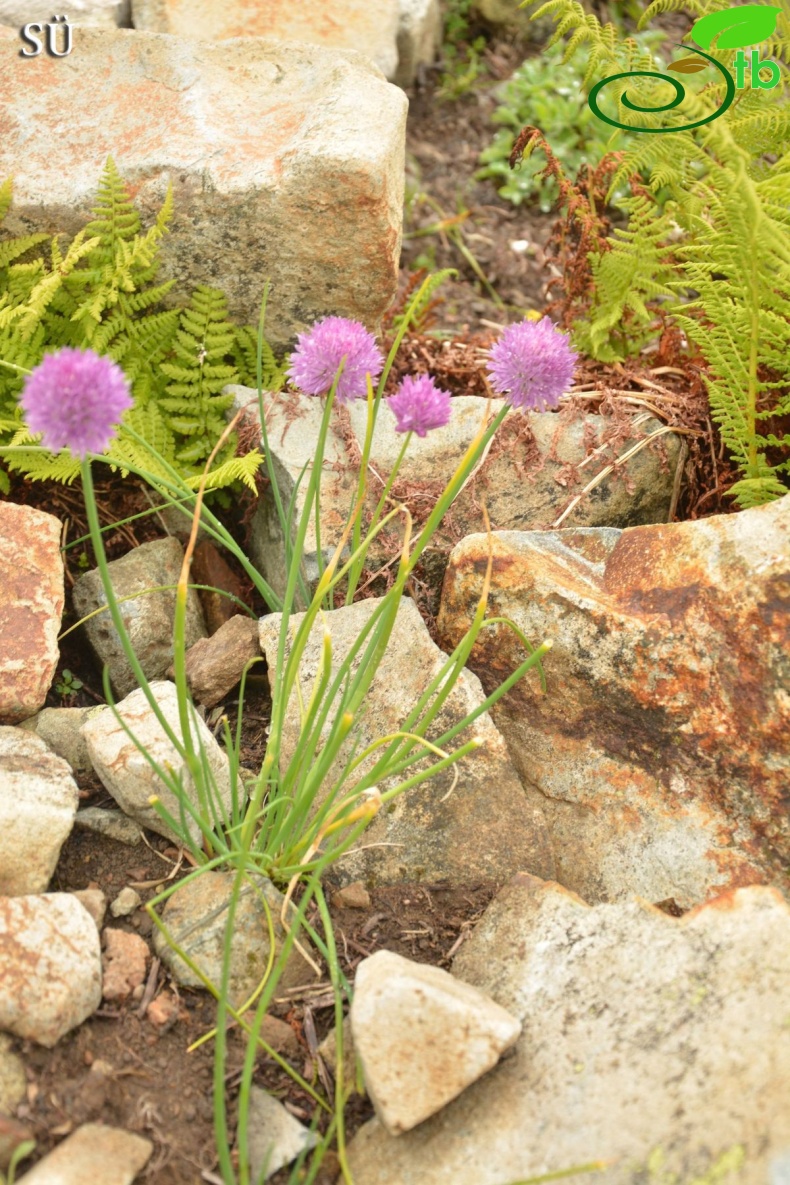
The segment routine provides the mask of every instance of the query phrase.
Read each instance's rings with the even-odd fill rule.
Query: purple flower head
[[[293,383],[305,394],[322,395],[328,394],[344,355],[346,360],[336,393],[337,402],[342,403],[367,397],[367,374],[375,384],[383,368],[383,357],[372,335],[360,323],[342,317],[330,316],[318,321],[309,332],[298,335],[297,345],[286,373]]]
[[[34,433],[41,433],[43,446],[55,452],[67,447],[82,459],[89,453],[103,453],[116,433],[115,429],[124,411],[133,405],[128,381],[120,367],[109,358],[90,351],[66,347],[55,353],[47,354],[26,380],[20,402],[29,429]]]
[[[543,410],[557,406],[561,395],[567,390],[571,383],[578,355],[570,346],[566,335],[557,330],[547,316],[538,322],[526,321],[509,326],[490,351],[488,369],[490,379],[496,391],[503,393],[506,400],[515,408]]]
[[[396,417],[396,431],[401,433],[414,431],[419,437],[425,437],[428,431],[445,425],[449,422],[451,409],[451,393],[436,387],[433,377],[422,375],[417,377],[405,376],[395,395],[387,400],[387,405]]]

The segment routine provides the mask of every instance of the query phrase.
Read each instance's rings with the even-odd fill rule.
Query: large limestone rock
[[[457,884],[482,879],[501,880],[517,870],[540,870],[552,877],[553,859],[541,810],[528,803],[502,739],[487,713],[452,741],[453,749],[477,736],[482,746],[456,764],[457,784],[451,768],[395,798],[377,813],[356,849],[345,854],[334,868],[345,885],[361,878],[389,884],[404,879],[450,879]],[[366,746],[399,730],[447,659],[429,635],[414,601],[402,598],[388,646],[353,727],[323,785],[328,789],[353,752],[361,753]],[[380,601],[365,600],[322,615],[331,637],[333,677]],[[427,732],[428,739],[437,739],[482,702],[483,694],[477,678],[465,670]],[[323,624],[311,631],[300,665],[301,696],[307,705],[323,655]],[[294,693],[286,712],[282,740],[282,770],[300,747],[300,708]],[[260,641],[271,673],[275,668],[281,616],[273,613],[261,620]],[[399,782],[397,778],[380,780],[379,789],[382,793]],[[358,767],[360,773],[371,768],[377,752]],[[298,630],[303,614],[292,616],[292,630]],[[425,767],[423,763],[409,767],[407,777]],[[354,779],[346,783],[345,795],[353,789]]]
[[[74,26],[91,25],[109,27],[128,25],[130,0],[70,0],[68,7],[69,23]],[[0,24],[19,30],[29,23],[40,23],[44,28],[43,35],[39,34],[39,40],[46,44],[46,24],[54,21],[52,5],[43,0],[0,0]],[[64,34],[60,29],[57,34],[56,47],[61,52],[64,47]]]
[[[352,49],[369,56],[388,78],[403,86],[412,84],[420,64],[431,62],[441,40],[441,15],[438,0],[341,0],[330,7],[317,4],[290,4],[280,0],[262,0],[252,5],[244,0],[204,0],[198,7],[186,0],[133,0],[133,22],[136,29],[210,41],[251,36],[306,43],[332,49]]]
[[[433,62],[442,40],[442,13],[438,0],[399,0],[400,15],[397,36],[398,66],[393,80],[400,86],[410,86],[417,76],[419,67]]]
[[[16,32],[0,28],[0,108],[4,114],[0,142],[0,177],[14,176],[14,204],[3,227],[13,234],[42,229],[74,232],[89,218],[99,177],[109,153],[132,188],[146,224],[160,207],[169,181],[174,185],[174,216],[162,245],[163,275],[176,277],[182,298],[198,282],[225,289],[233,317],[256,325],[265,279],[272,280],[266,332],[281,347],[325,313],[358,318],[373,328],[395,295],[402,223],[406,98],[362,55],[250,37],[214,44],[143,32],[79,29],[70,59],[19,59]],[[63,111],[69,112],[68,134],[63,134]]]
[[[50,751],[42,740],[21,728],[0,727],[0,894],[11,897],[45,892],[54,871],[63,844],[71,832],[79,801],[79,792],[67,762]]]
[[[481,501],[486,503],[493,529],[548,529],[582,486],[581,475],[574,486],[571,471],[588,457],[610,425],[601,416],[511,412],[498,434],[478,475],[459,494],[432,544],[427,563],[438,588],[450,548],[465,535],[482,529]],[[610,477],[577,504],[569,521],[581,525],[625,526],[666,520],[679,446],[678,437],[663,434],[659,441],[638,451],[626,466],[627,479]],[[394,497],[406,502],[415,517],[424,520],[480,428],[489,401],[475,396],[454,397],[449,425],[412,440],[394,489]],[[359,460],[366,434],[367,410],[364,400],[334,409],[325,448],[321,495],[321,542],[326,560],[335,549],[357,490]],[[268,439],[284,505],[288,502],[304,466],[312,464],[324,400],[291,391],[264,398]],[[252,522],[250,548],[254,560],[273,587],[282,593],[286,583],[282,535],[272,495],[263,496]],[[371,470],[384,480],[394,467],[403,443],[388,406],[381,405],[371,448]],[[234,410],[242,409],[257,423],[259,418],[257,392],[235,385]],[[313,584],[317,578],[316,536],[312,523],[305,538],[305,578]],[[393,528],[384,542],[369,553],[373,564],[396,554],[402,529]],[[655,432],[660,425],[650,418],[632,428],[634,439]],[[295,523],[299,520],[308,488],[304,479],[295,500]],[[382,489],[376,478],[371,476],[371,511]],[[603,454],[591,472],[589,464],[581,472],[589,480],[606,462]],[[635,441],[628,439],[614,450],[618,456]],[[502,400],[492,400],[492,414],[501,409]]]
[[[773,1185],[783,1179],[774,1173],[790,1149],[788,985],[790,981],[790,909],[775,890],[759,887],[734,891],[676,920],[641,902],[590,907],[560,887],[521,876],[495,900],[455,960],[452,973],[486,992],[524,1023],[514,1054],[420,1127],[393,1139],[375,1119],[360,1130],[348,1149],[349,1172],[356,1185],[497,1185],[599,1160],[609,1161],[599,1179],[607,1185],[716,1181],[733,1185]]]
[[[358,965],[350,1014],[354,1048],[362,1063],[366,1088],[380,1120],[392,1135],[410,1130],[434,1114],[495,1065],[504,1051],[513,1046],[521,1031],[520,1021],[482,992],[437,967],[417,963],[382,949]]]
[[[74,894],[52,893],[40,895],[0,898],[0,1029],[49,1047],[93,1013],[101,1000],[101,955],[98,931],[94,920]]]
[[[326,48],[356,50],[370,58],[387,77],[393,78],[399,62],[396,41],[399,22],[399,0],[339,0],[331,6],[320,4],[294,4],[285,0],[204,0],[197,6],[189,0],[133,0],[133,24],[136,29],[213,42],[250,36],[305,43]]]
[[[172,536],[140,545],[108,565],[112,586],[131,645],[148,680],[164,677],[173,659],[173,635],[176,595],[175,586],[179,580],[184,552],[180,542]],[[107,608],[86,621],[84,628],[88,639],[99,660],[109,667],[111,685],[116,695],[124,696],[137,687],[137,682]],[[96,568],[79,578],[74,585],[72,596],[75,611],[84,618],[107,603],[100,573]],[[199,600],[194,589],[188,589],[184,644],[188,648],[207,635]]]
[[[636,893],[654,902],[673,897],[685,908],[730,886],[771,880],[786,888],[790,841],[790,495],[765,507],[688,523],[630,529],[501,534],[494,537],[494,572],[489,614],[510,616],[531,639],[553,638],[554,646],[544,663],[548,684],[545,697],[531,681],[522,681],[493,713],[534,802],[546,812],[554,844],[558,880],[590,901],[623,899]],[[453,551],[446,577],[439,628],[447,646],[454,646],[468,625],[480,592],[489,547],[484,536],[471,536]],[[470,664],[488,687],[515,664],[518,648],[512,634],[499,628],[484,631]]]
[[[202,719],[191,707],[190,723],[193,745],[201,746],[214,781],[213,799],[201,804],[201,797],[184,761],[152,710],[143,690],[139,688],[116,705],[117,711],[140,745],[135,744],[109,708],[86,722],[83,732],[93,766],[105,787],[125,813],[140,824],[178,843],[183,842],[181,835],[160,816],[150,802],[151,796],[157,796],[165,808],[198,845],[202,846],[202,833],[196,819],[184,808],[175,794],[155,773],[146,757],[153,759],[163,769],[171,768],[174,776],[180,776],[182,790],[193,811],[202,813],[205,822],[212,827],[216,817],[221,820],[229,818],[231,791],[228,758]],[[151,682],[150,688],[165,719],[176,738],[183,743],[176,687],[171,682]]]
[[[16,724],[31,716],[43,706],[55,672],[59,656],[58,635],[64,604],[64,568],[60,552],[61,522],[52,515],[6,501],[0,503],[0,570],[2,574],[2,594],[0,598],[0,723]],[[0,93],[3,87],[4,72],[0,76]]]

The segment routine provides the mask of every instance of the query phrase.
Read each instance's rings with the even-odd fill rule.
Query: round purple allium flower
[[[121,368],[109,358],[88,350],[66,347],[55,353],[48,354],[26,379],[20,402],[28,426],[33,433],[41,433],[43,446],[55,452],[67,447],[82,459],[89,453],[103,453],[115,434],[115,429],[124,411],[133,405],[128,382]]]
[[[395,395],[387,400],[387,405],[396,417],[396,432],[414,432],[420,437],[425,437],[428,431],[445,425],[449,422],[451,411],[451,397],[450,393],[436,386],[433,378],[427,375],[421,375],[416,377],[406,376],[402,381]]]
[[[297,344],[286,374],[304,394],[323,395],[329,392],[343,357],[347,358],[336,392],[337,402],[342,403],[367,397],[366,377],[369,373],[374,384],[383,369],[383,357],[372,335],[358,322],[335,316],[329,316],[317,322],[309,332],[298,335]]]
[[[492,384],[514,408],[543,410],[557,406],[561,395],[567,390],[571,383],[578,354],[570,347],[567,336],[556,329],[547,316],[538,322],[525,321],[508,327],[490,351],[488,369]]]

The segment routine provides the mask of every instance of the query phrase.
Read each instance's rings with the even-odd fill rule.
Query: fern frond
[[[218,489],[229,485],[236,481],[241,481],[254,493],[258,491],[254,479],[256,474],[263,463],[265,457],[257,450],[253,450],[242,456],[231,458],[216,468],[210,471],[207,477],[205,489]],[[193,489],[197,489],[201,480],[201,474],[186,479],[186,484]]]
[[[7,178],[0,186],[0,224],[4,220],[12,201],[13,191],[13,183],[11,178]]]
[[[47,240],[49,236],[42,233],[34,233],[0,243],[0,269],[6,267],[15,259],[24,254],[32,248]]]
[[[410,300],[403,313],[393,318],[393,324],[401,334],[405,325],[419,332],[423,316],[428,312],[435,292],[449,277],[457,277],[458,273],[455,269],[443,269],[425,278],[415,294]]]

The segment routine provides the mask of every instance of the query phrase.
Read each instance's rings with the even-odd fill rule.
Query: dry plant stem
[[[685,431],[676,429],[669,425],[664,425],[660,429],[639,441],[635,445],[598,473],[571,502],[555,521],[552,525],[552,529],[557,529],[576,507],[585,495],[592,491],[610,474],[625,463],[650,442],[660,436],[670,432]],[[692,432],[687,434],[697,435]]]
[[[681,440],[681,445],[677,464],[673,483],[673,487],[667,522],[671,523],[674,521],[681,492],[683,475],[685,467],[689,454],[689,449],[685,440]]]

